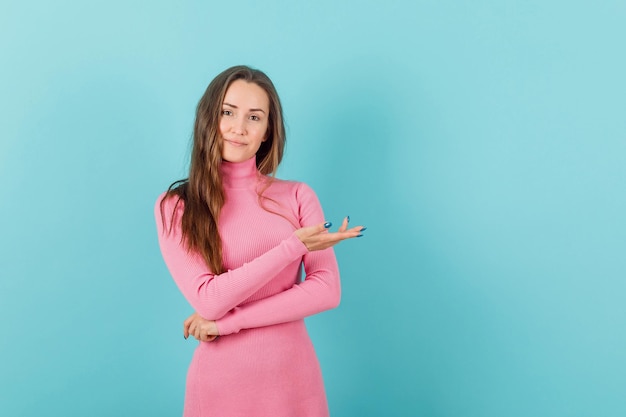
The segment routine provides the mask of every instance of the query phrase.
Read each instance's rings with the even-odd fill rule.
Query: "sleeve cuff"
[[[237,326],[237,316],[236,312],[240,309],[236,307],[225,315],[224,317],[216,321],[216,327],[217,325],[219,335],[228,335],[232,334],[237,333],[242,329]]]

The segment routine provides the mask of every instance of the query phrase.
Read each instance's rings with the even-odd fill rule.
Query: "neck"
[[[256,156],[242,162],[234,162],[222,161],[220,168],[222,175],[223,184],[225,188],[245,188],[251,185],[255,185],[258,174],[258,171],[256,165]]]

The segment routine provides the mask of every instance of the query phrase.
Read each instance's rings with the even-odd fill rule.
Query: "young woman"
[[[189,177],[175,183],[159,198],[155,207],[159,244],[166,264],[177,285],[195,311],[183,324],[184,337],[191,335],[200,341],[188,370],[184,412],[185,417],[225,416],[317,417],[329,415],[320,368],[303,320],[307,316],[336,307],[340,300],[339,272],[332,246],[343,240],[360,236],[364,228],[360,226],[349,228],[347,217],[336,233],[330,231],[315,193],[304,183],[279,180],[273,176],[282,158],[285,141],[285,132],[280,101],[272,82],[263,72],[242,65],[225,70],[210,83],[197,108]]]

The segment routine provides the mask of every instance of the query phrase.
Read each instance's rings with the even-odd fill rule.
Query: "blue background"
[[[0,414],[6,416],[175,416],[181,414],[186,370],[195,342],[181,338],[182,321],[191,311],[166,271],[157,246],[152,210],[156,196],[173,181],[185,176],[195,106],[210,80],[228,66],[243,63],[264,69],[274,81],[283,100],[288,128],[288,147],[279,177],[306,181],[317,191],[329,219],[338,223],[344,214],[369,228],[366,237],[337,246],[344,291],[341,307],[307,320],[323,368],[332,416],[347,416],[626,416],[626,221],[626,60],[624,52],[626,5],[622,1],[422,0],[376,1],[163,2],[61,1],[3,2],[0,17],[0,222]]]

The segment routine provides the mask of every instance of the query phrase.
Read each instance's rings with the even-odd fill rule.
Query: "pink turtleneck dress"
[[[155,209],[159,242],[164,260],[178,287],[195,311],[206,319],[215,320],[221,336],[214,342],[199,342],[188,371],[184,411],[184,417],[220,416],[225,417],[314,417],[329,416],[320,367],[303,320],[307,316],[336,307],[341,299],[338,268],[333,249],[309,252],[305,246],[293,233],[297,227],[315,225],[325,220],[316,194],[304,183],[274,180],[264,194],[263,204],[268,210],[260,206],[257,190],[268,178],[259,174],[253,158],[241,163],[223,162],[221,167],[226,199],[218,224],[223,245],[225,273],[218,275],[212,273],[199,254],[187,251],[181,240],[181,217],[185,206],[181,201],[175,211],[176,197],[166,199],[162,217],[159,197]],[[303,266],[306,277],[300,279]],[[169,231],[173,215],[173,229]]]

